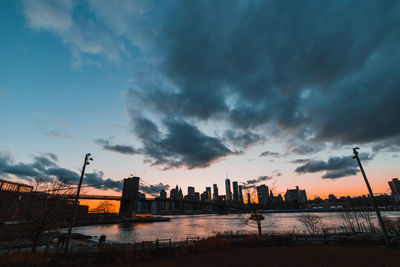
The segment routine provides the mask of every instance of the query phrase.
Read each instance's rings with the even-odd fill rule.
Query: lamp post
[[[69,224],[68,232],[64,249],[64,254],[67,254],[68,252],[69,245],[71,236],[72,228],[75,220],[77,207],[78,204],[80,191],[84,175],[85,171],[87,165],[89,165],[89,160],[93,162],[93,158],[89,157],[92,155],[89,153],[88,152],[85,156],[84,162],[82,170],[78,187],[75,199],[73,206],[72,216],[70,226]]]
[[[388,246],[389,245],[389,241],[386,229],[378,207],[376,202],[371,188],[360,160],[358,155],[359,153],[357,150],[360,148],[356,147],[354,148],[353,149],[353,154],[354,154],[353,158],[357,160],[358,164],[363,176],[365,182],[368,189],[369,193],[371,199],[377,215],[378,220],[384,236],[385,242]]]

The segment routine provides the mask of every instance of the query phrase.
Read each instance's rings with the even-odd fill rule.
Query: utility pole
[[[72,228],[75,220],[77,207],[78,204],[80,191],[84,175],[85,171],[87,165],[89,165],[89,160],[93,161],[93,158],[89,157],[92,155],[89,153],[88,152],[85,156],[84,162],[82,170],[78,187],[75,199],[73,206],[72,216],[70,225],[68,229],[68,232],[64,249],[64,254],[67,254],[71,237]]]
[[[382,230],[384,236],[385,242],[388,246],[390,244],[389,241],[385,225],[384,224],[383,220],[375,199],[371,188],[365,173],[358,155],[359,153],[357,150],[360,148],[356,147],[352,149],[354,154],[353,159],[354,157],[357,161],[360,169],[362,173],[363,177],[368,189],[370,196],[376,212],[378,220]]]

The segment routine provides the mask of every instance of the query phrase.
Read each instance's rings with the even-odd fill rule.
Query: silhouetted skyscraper
[[[227,178],[225,181],[226,191],[226,200],[228,201],[232,200],[232,195],[231,190],[230,179]]]
[[[240,184],[239,189],[239,202],[242,203],[243,203],[243,196],[242,192],[243,188]]]
[[[257,190],[258,203],[264,206],[266,205],[268,201],[269,193],[268,186],[264,185],[261,185],[256,188]]]
[[[188,188],[188,195],[193,196],[194,196],[195,192],[195,188],[190,186]]]
[[[238,202],[239,200],[239,194],[238,183],[239,182],[235,181],[233,183],[232,181],[233,193],[233,201]]]
[[[213,184],[213,199],[219,198],[218,197],[218,189],[217,184]]]
[[[211,187],[206,187],[207,199],[211,199]]]
[[[160,191],[160,198],[162,199],[166,199],[167,195],[166,191],[163,189]]]

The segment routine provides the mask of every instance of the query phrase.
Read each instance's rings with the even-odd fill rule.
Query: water
[[[157,239],[172,239],[172,241],[180,241],[184,240],[188,237],[207,237],[212,236],[219,232],[222,233],[228,231],[243,233],[256,232],[257,230],[256,226],[253,221],[250,225],[245,225],[244,221],[249,215],[232,214],[226,215],[203,214],[201,215],[184,215],[168,216],[172,219],[168,222],[140,223],[141,224],[126,223],[110,225],[101,225],[78,227],[73,229],[73,233],[80,233],[91,236],[97,240],[101,234],[105,234],[109,242],[131,243],[145,241],[153,241]],[[299,233],[306,231],[297,218],[301,213],[272,213],[270,214],[264,214],[265,219],[262,223],[262,228],[263,232],[280,232],[295,231]],[[343,221],[337,213],[314,213],[322,218],[322,222],[324,226],[340,231],[340,227],[343,225]],[[400,217],[400,212],[383,212],[381,215],[391,217]],[[371,213],[375,226],[379,226],[374,213]]]

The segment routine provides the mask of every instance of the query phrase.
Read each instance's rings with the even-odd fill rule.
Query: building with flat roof
[[[269,196],[269,191],[268,186],[264,185],[261,185],[256,187],[257,192],[258,202],[261,205],[266,206],[268,202]]]
[[[227,178],[225,181],[226,193],[226,199],[227,201],[231,201],[232,199],[232,194],[231,190],[230,179]]]
[[[213,199],[217,199],[219,195],[218,191],[218,187],[217,184],[213,184]]]
[[[232,181],[233,195],[233,201],[235,202],[239,202],[239,192],[238,183],[239,182],[235,181],[233,183]]]
[[[288,189],[284,195],[286,203],[287,202],[296,202],[300,204],[306,204],[307,200],[306,190],[300,190],[298,186],[297,185],[295,189]]]

